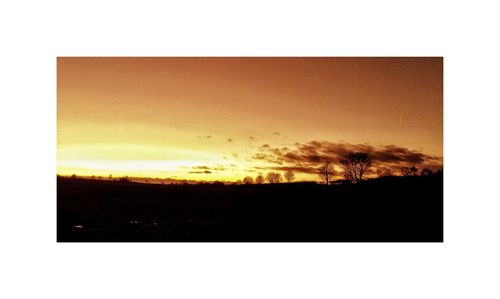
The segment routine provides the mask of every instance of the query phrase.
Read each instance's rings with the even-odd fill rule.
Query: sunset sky
[[[270,171],[294,170],[298,180],[319,180],[315,170],[324,159],[338,161],[346,152],[361,151],[371,154],[375,166],[396,169],[402,166],[441,168],[443,152],[443,58],[58,58],[57,66],[58,112],[58,158],[57,173],[63,175],[133,176],[199,180],[238,180]]]

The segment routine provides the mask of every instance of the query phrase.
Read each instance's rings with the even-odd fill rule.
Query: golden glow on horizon
[[[165,177],[175,178],[180,177],[198,180],[207,180],[204,168],[200,169],[201,173],[190,173],[198,167],[206,167],[210,169],[210,180],[231,180],[245,174],[236,167],[236,162],[241,166],[246,164],[228,158],[224,159],[212,152],[199,150],[129,144],[88,144],[86,145],[61,146],[58,151],[58,174],[65,175],[77,174],[88,176],[94,175],[105,176],[109,175],[118,176]]]
[[[297,143],[303,144],[313,140],[351,143],[392,144],[422,151],[428,154],[442,156],[442,59],[383,58],[170,58],[58,58],[58,153],[57,173],[64,175],[130,176],[206,180],[240,180],[249,175],[253,177],[277,165],[252,158],[264,143],[273,147],[292,147]],[[296,173],[297,180],[318,180],[316,175]]]

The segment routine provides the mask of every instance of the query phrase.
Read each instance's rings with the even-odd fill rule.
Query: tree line
[[[356,152],[358,153],[348,153],[341,159],[339,165],[342,170],[342,175],[346,181],[355,184],[361,182],[366,175],[373,172],[373,163],[368,153]],[[245,177],[242,182],[245,184],[262,184],[266,182],[273,184],[280,183],[284,181],[290,183],[295,180],[295,175],[292,170],[288,170],[282,175],[278,172],[268,172],[266,176],[258,175],[255,179],[250,176]],[[317,170],[317,172],[324,184],[329,185],[333,183],[334,178],[337,174],[334,163],[330,160],[328,160],[323,162],[321,166]],[[411,167],[400,167],[399,169],[401,176],[423,176],[436,174],[433,170],[428,168],[425,168],[420,171],[415,165]],[[387,167],[379,167],[376,171],[377,177],[394,176],[396,172],[392,169]]]

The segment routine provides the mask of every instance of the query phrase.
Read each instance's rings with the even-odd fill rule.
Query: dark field
[[[439,242],[443,241],[443,175],[412,177],[394,177],[365,181],[357,185],[339,185],[331,186],[298,183],[294,184],[226,186],[202,185],[152,185],[124,182],[86,180],[82,179],[58,178],[57,213],[57,238],[59,242],[70,241],[315,241],[384,242],[388,241]]]

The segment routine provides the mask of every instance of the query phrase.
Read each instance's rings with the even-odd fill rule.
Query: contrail
[[[403,107],[402,111],[400,115],[399,124],[397,125],[401,126],[403,119],[406,108],[407,103],[407,99],[405,99],[403,106]]]

